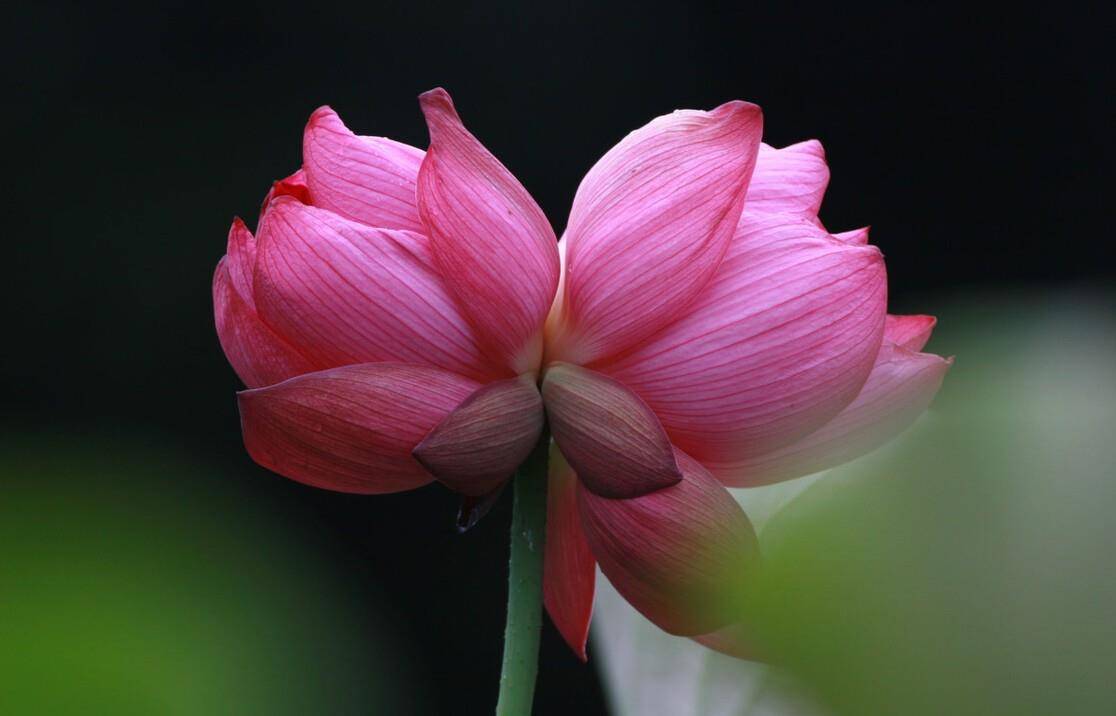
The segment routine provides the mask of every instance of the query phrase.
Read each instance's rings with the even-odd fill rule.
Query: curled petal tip
[[[446,117],[458,122],[460,121],[450,94],[440,86],[418,95],[420,106],[429,124],[433,124],[442,117]]]
[[[738,115],[743,119],[750,121],[761,118],[763,114],[761,107],[753,103],[741,100],[731,100],[719,106],[710,112],[714,115]]]

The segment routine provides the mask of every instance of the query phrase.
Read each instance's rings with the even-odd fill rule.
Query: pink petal
[[[228,235],[226,254],[228,258],[227,264],[232,285],[243,301],[254,311],[255,307],[254,298],[254,282],[253,277],[256,260],[256,240],[240,218],[235,217]]]
[[[556,363],[547,367],[542,386],[542,393],[554,438],[561,451],[587,487],[601,496],[614,498],[635,497],[676,483],[682,478],[668,438],[657,418],[644,402],[619,382],[591,370],[568,364]]]
[[[483,357],[472,330],[445,289],[433,265],[426,237],[409,232],[375,228],[348,221],[329,211],[301,204],[287,196],[276,199],[260,224],[254,293],[261,318],[314,361],[318,369],[357,363],[395,361],[437,367],[478,378],[495,374],[489,362]]]
[[[489,493],[503,483],[528,456],[539,439],[544,421],[542,398],[533,380],[527,376],[490,383],[479,389],[463,402],[430,432],[414,449],[415,458],[443,484],[460,493],[474,497]]]
[[[586,647],[593,607],[596,563],[585,537],[577,507],[577,477],[556,447],[552,445],[551,452],[547,504],[547,531],[545,544],[543,585],[545,606],[554,624],[567,643],[584,662],[587,658]]]
[[[312,364],[293,347],[261,321],[251,300],[251,281],[255,250],[255,242],[250,233],[240,220],[236,218],[230,231],[228,255],[219,262],[213,281],[213,296],[216,327],[220,343],[230,363],[243,383],[252,388],[272,384],[314,369]]]
[[[628,348],[681,315],[714,275],[732,238],[755,162],[762,126],[760,108],[745,102],[729,102],[709,112],[681,110],[658,118],[630,134],[600,159],[584,178],[575,197],[566,234],[569,244],[561,331],[554,337],[553,358],[585,365]]]
[[[676,456],[685,478],[676,485],[633,499],[606,499],[580,488],[578,502],[587,540],[605,575],[621,595],[647,618],[669,633],[691,636],[709,633],[739,620],[734,597],[750,573],[759,554],[755,534],[745,514],[733,498],[698,462],[678,450]]]
[[[429,483],[433,478],[410,454],[415,445],[478,387],[475,382],[443,370],[390,363],[377,363],[347,366],[303,375],[272,386],[238,394],[245,444],[251,457],[260,465],[299,482],[336,491],[373,494],[407,490]]]
[[[936,317],[925,315],[917,315],[901,316],[889,314],[886,319],[885,330],[885,339],[911,351],[920,351],[928,341],[936,323]]]
[[[447,285],[478,332],[484,336],[494,357],[518,374],[536,371],[541,354],[541,329],[556,290],[560,268],[554,233],[541,209],[514,176],[463,126],[447,93],[440,88],[424,93],[419,99],[430,131],[431,143],[418,177],[419,212],[432,244],[434,257]]]
[[[743,224],[716,278],[685,317],[612,365],[600,367],[641,396],[663,423],[674,444],[703,461],[733,461],[788,444],[822,426],[855,398],[871,369],[882,338],[886,299],[886,278],[881,254],[873,247],[851,246],[834,240],[810,222],[774,216]]]
[[[809,140],[778,149],[762,143],[760,147],[754,173],[748,188],[745,213],[748,218],[762,214],[776,213],[804,218],[815,221],[830,177],[822,144],[816,140]]]
[[[833,234],[833,238],[843,242],[855,245],[867,245],[869,240],[869,227],[862,228]]]
[[[344,217],[370,226],[419,232],[423,231],[418,215],[416,193],[416,179],[424,153],[419,149],[385,138],[354,135],[331,108],[323,106],[312,114],[304,132],[303,153],[306,180],[314,205],[328,209]]]
[[[304,169],[300,169],[282,180],[275,181],[263,201],[260,208],[260,214],[265,213],[271,202],[279,196],[291,196],[305,204],[312,203]]]
[[[712,462],[707,465],[727,485],[745,487],[780,481],[818,472],[861,456],[886,443],[905,430],[924,412],[937,392],[952,361],[935,355],[915,352],[886,341],[881,348],[872,372],[857,398],[834,418],[818,430],[794,443],[773,451],[723,463]]]

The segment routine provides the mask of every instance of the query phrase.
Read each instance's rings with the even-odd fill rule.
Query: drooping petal
[[[555,441],[584,484],[598,495],[613,498],[635,497],[677,483],[682,477],[667,436],[655,415],[641,399],[617,381],[589,369],[557,362],[547,368],[542,387],[542,393]]]
[[[447,371],[394,363],[372,363],[341,367],[303,375],[269,387],[245,391],[238,394],[245,445],[252,458],[262,466],[294,480],[335,491],[372,494],[395,492],[418,487],[434,479],[410,454],[416,444],[479,386],[475,382]]]
[[[662,422],[673,443],[702,461],[731,461],[786,445],[822,426],[855,398],[871,369],[882,338],[886,301],[886,278],[881,254],[873,247],[852,246],[836,241],[810,222],[775,216],[743,225],[718,274],[688,315],[611,365],[599,367],[641,396]]]
[[[568,244],[562,324],[548,347],[554,359],[586,364],[624,350],[678,317],[713,276],[727,249],[740,214],[763,129],[760,108],[745,102],[729,102],[709,112],[681,110],[658,118],[624,138],[598,161],[583,179],[575,197],[566,233]]]
[[[255,239],[241,220],[237,218],[233,221],[228,237],[226,256],[221,259],[215,272],[212,287],[216,328],[221,345],[230,363],[243,383],[251,388],[272,384],[315,369],[312,363],[262,321],[257,314],[253,297],[253,273],[256,257]]]
[[[587,658],[586,647],[593,606],[596,563],[585,537],[577,505],[577,477],[556,446],[552,445],[549,470],[547,506],[547,531],[544,556],[544,574],[543,579],[544,603],[552,621],[567,643],[584,662]]]
[[[331,212],[301,204],[288,197],[279,197],[263,217],[258,238],[255,296],[261,318],[313,360],[319,369],[356,363],[394,361],[432,366],[479,378],[493,374],[490,363],[483,357],[472,330],[445,289],[430,258],[427,238],[410,232],[373,228],[344,219]]]
[[[419,149],[382,137],[357,136],[350,131],[331,108],[324,106],[313,112],[305,130],[303,141],[303,158],[307,184],[314,205],[325,208],[354,221],[376,227],[422,232],[423,228],[418,216],[416,192],[417,175],[424,153]]]
[[[919,353],[886,341],[881,348],[871,374],[856,399],[828,423],[799,441],[770,452],[723,463],[713,462],[707,463],[713,473],[727,485],[745,487],[760,485],[810,474],[841,464],[874,450],[907,429],[927,408],[937,392],[952,361],[932,354]]]
[[[489,493],[510,477],[518,466],[524,462],[539,439],[544,421],[542,398],[531,377],[523,376],[490,383],[477,390],[433,429],[414,449],[415,458],[441,482],[455,491],[474,497]]]
[[[586,489],[578,489],[579,508],[589,546],[611,584],[639,611],[666,632],[689,636],[707,634],[739,620],[736,600],[758,557],[756,537],[747,517],[723,486],[695,460],[678,450],[676,456],[685,477],[680,483],[634,499],[606,499]]]
[[[889,315],[886,320],[885,329],[885,339],[910,351],[920,351],[928,341],[936,323],[936,317],[925,315]]]
[[[288,177],[275,181],[263,200],[260,209],[261,216],[265,213],[271,202],[279,196],[291,196],[305,204],[312,204],[304,169],[299,169]]]
[[[424,93],[420,98],[432,142],[419,172],[418,191],[419,212],[443,278],[465,314],[485,339],[493,356],[518,374],[536,371],[542,350],[542,326],[552,301],[560,274],[555,234],[542,211],[520,183],[462,124],[448,94],[440,88]]]
[[[778,149],[765,144],[761,144],[751,182],[748,188],[745,211],[749,218],[762,214],[776,213],[816,221],[830,176],[823,147],[817,140],[809,140]]]

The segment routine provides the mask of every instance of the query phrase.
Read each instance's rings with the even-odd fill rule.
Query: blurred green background
[[[658,633],[607,589],[598,606],[597,646],[604,654],[612,699],[618,714],[873,716],[1116,714],[1116,559],[1116,296],[1107,291],[1074,290],[1055,293],[1006,292],[969,294],[943,305],[943,322],[930,347],[959,355],[931,413],[894,443],[866,457],[815,477],[736,493],[759,527],[765,562],[748,591],[739,596],[754,642],[776,667],[742,663]]]
[[[423,713],[427,705],[410,650],[367,582],[347,573],[339,556],[351,549],[334,536],[317,532],[308,511],[251,493],[229,476],[170,447],[110,438],[61,439],[42,435],[7,435],[0,450],[0,613],[0,714],[310,714]]]

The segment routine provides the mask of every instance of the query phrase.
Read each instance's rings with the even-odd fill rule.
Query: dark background
[[[427,146],[416,94],[439,84],[450,90],[467,125],[531,190],[559,231],[580,176],[624,133],[675,107],[710,108],[733,97],[755,101],[765,108],[766,140],[777,146],[815,136],[825,143],[833,176],[822,217],[833,231],[871,224],[873,241],[887,253],[893,310],[934,312],[936,297],[972,287],[1067,286],[1110,281],[1112,137],[1111,14],[1057,3],[1044,12],[899,3],[876,6],[735,3],[722,5],[572,3],[556,10],[539,3],[455,3],[365,2],[341,9],[308,2],[237,7],[228,3],[155,3],[106,11],[88,3],[27,5],[8,15],[5,35],[6,113],[5,344],[0,394],[5,430],[72,434],[137,434],[209,461],[262,498],[306,507],[320,531],[338,534],[354,579],[376,583],[425,676],[427,695],[440,713],[490,713],[499,666],[505,590],[507,499],[470,534],[454,533],[455,499],[437,486],[402,495],[368,498],[327,493],[286,481],[251,464],[240,443],[234,393],[240,386],[218,347],[211,313],[210,280],[233,214],[253,224],[268,183],[298,168],[302,125],[315,106],[330,103],[354,131]],[[597,673],[571,656],[548,624],[543,639],[539,713],[604,713]]]

